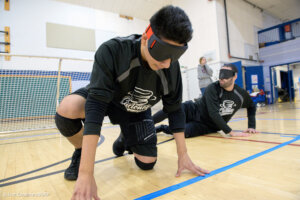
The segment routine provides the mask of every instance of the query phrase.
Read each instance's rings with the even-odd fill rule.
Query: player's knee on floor
[[[62,116],[57,113],[56,112],[55,118],[55,122],[57,127],[63,136],[68,137],[74,136],[77,133],[81,130],[82,126],[82,120],[80,119],[72,119],[66,118]]]
[[[156,159],[154,162],[150,163],[145,163],[139,160],[135,157],[134,157],[136,164],[140,169],[145,170],[149,170],[153,169],[153,168],[156,163]]]

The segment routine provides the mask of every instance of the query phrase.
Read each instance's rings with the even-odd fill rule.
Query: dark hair
[[[228,63],[229,64],[224,64],[223,67],[230,67],[232,71],[235,71],[233,72],[238,73],[238,69],[237,68],[234,64]]]
[[[192,35],[193,31],[191,23],[188,17],[184,11],[181,8],[172,6],[173,5],[169,5],[164,7],[159,10],[151,17],[150,22],[154,34],[160,38],[164,37],[163,38],[167,39],[183,44],[188,42],[192,39]]]

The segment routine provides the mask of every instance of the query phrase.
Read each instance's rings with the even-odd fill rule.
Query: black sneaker
[[[163,132],[167,134],[171,134],[172,136],[172,133],[169,127],[170,126],[164,125],[160,125],[155,127],[156,133]]]
[[[119,136],[115,141],[113,144],[113,153],[117,156],[123,156],[123,154],[125,150],[125,142],[124,137],[122,133],[122,131]]]
[[[128,152],[128,154],[133,154],[133,153],[130,149],[126,148],[125,140],[123,135],[122,132],[121,132],[119,136],[115,141],[113,144],[113,151],[116,156],[123,156],[123,155],[126,149]]]
[[[66,169],[64,174],[64,178],[68,180],[77,180],[79,168],[81,155],[81,147],[80,149],[76,149],[74,152],[72,157],[70,166]]]

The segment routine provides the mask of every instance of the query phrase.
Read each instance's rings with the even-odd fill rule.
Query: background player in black
[[[230,136],[249,136],[250,133],[259,133],[255,129],[256,123],[255,119],[256,107],[247,91],[234,84],[234,83],[237,78],[237,68],[232,64],[225,64],[220,71],[219,80],[209,85],[206,89],[203,97],[194,101],[187,101],[182,104],[186,117],[185,137],[193,137],[210,133],[213,133],[221,130]],[[247,108],[248,120],[248,128],[243,132],[233,132],[231,128],[227,124],[227,123],[239,108]],[[162,111],[158,111],[153,117],[154,123],[159,123],[169,115]],[[161,125],[156,127],[156,132],[160,132],[162,131],[168,134],[172,134],[172,132],[167,125]]]
[[[184,131],[185,123],[183,111],[181,107],[182,95],[182,87],[181,76],[178,59],[187,49],[187,42],[192,38],[192,27],[187,15],[179,7],[166,6],[150,18],[150,25],[142,36],[138,35],[132,35],[128,37],[116,38],[102,44],[96,52],[94,65],[89,85],[64,98],[59,107],[55,118],[58,129],[74,146],[76,150],[73,155],[71,164],[65,173],[65,179],[77,179],[72,199],[100,199],[97,195],[97,188],[93,174],[96,149],[104,116],[108,115],[112,123],[119,124],[122,132],[116,142],[133,152],[137,166],[144,170],[152,169],[156,162],[157,153],[155,128],[151,115],[150,108],[162,98],[164,109],[168,114],[171,129],[174,133],[178,156],[178,170],[176,175],[179,176],[183,170],[187,169],[198,175],[203,175],[209,172],[194,164],[188,156],[184,138]],[[81,122],[85,118],[83,130]],[[124,150],[118,153],[122,154]],[[78,173],[79,160],[80,164]]]

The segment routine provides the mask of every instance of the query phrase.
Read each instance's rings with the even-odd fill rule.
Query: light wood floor
[[[97,150],[95,169],[95,177],[101,199],[119,200],[124,199],[147,199],[157,197],[157,199],[197,199],[213,200],[226,199],[237,200],[241,199],[246,200],[300,200],[300,102],[291,103],[285,103],[258,108],[257,115],[257,129],[263,133],[245,138],[224,138],[217,133],[186,140],[189,153],[194,162],[204,168],[208,169],[213,173],[203,178],[194,176],[188,172],[183,173],[181,177],[175,178],[177,167],[177,159],[175,143],[171,136],[163,134],[158,135],[158,142],[167,141],[158,145],[158,160],[154,170],[145,172],[138,169],[131,154],[116,159],[111,151],[112,144],[119,133],[119,126],[104,125],[100,144]],[[63,179],[63,171],[69,164],[73,149],[66,139],[60,136],[57,130],[50,130],[21,133],[16,133],[0,136],[0,199],[47,199],[60,200],[70,199],[75,182],[67,181]],[[235,130],[244,130],[247,126],[246,110],[240,110],[229,124]]]

